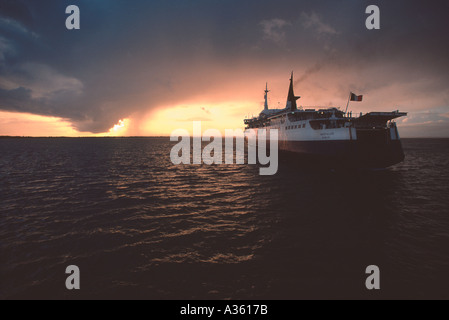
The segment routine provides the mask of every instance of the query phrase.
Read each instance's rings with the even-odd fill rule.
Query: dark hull
[[[338,166],[347,166],[361,168],[385,168],[404,161],[404,154],[400,140],[390,140],[382,142],[368,141],[279,141],[279,150],[289,152],[295,153],[304,157],[304,159],[315,161],[324,162]]]

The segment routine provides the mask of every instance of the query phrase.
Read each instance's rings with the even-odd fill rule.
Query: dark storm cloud
[[[0,11],[3,16],[9,17],[25,25],[30,26],[32,23],[32,15],[28,7],[26,2],[21,0],[3,0],[0,4]]]
[[[10,90],[6,90],[0,89],[0,97],[2,97],[2,102],[6,107],[7,108],[11,108],[8,110],[17,111],[23,111],[27,110],[31,107],[29,106],[25,106],[17,102],[24,101],[28,101],[31,99],[31,95],[32,91],[30,89],[22,88],[24,87],[20,87],[15,89]],[[25,109],[26,110],[21,110],[21,108]]]
[[[175,104],[189,98],[218,88],[226,82],[246,80],[263,75],[265,79],[275,70],[298,70],[302,86],[313,75],[340,74],[353,76],[336,81],[343,93],[349,87],[373,91],[421,79],[427,80],[420,86],[413,85],[413,94],[422,95],[430,90],[441,99],[437,103],[447,103],[447,89],[449,85],[449,45],[447,40],[449,6],[447,1],[312,1],[194,1],[139,1],[109,0],[100,1],[2,0],[0,7],[0,109],[63,117],[70,120],[79,131],[104,132],[122,118],[157,107]],[[81,9],[81,30],[69,31],[65,29],[65,7],[76,3]],[[381,10],[381,30],[369,31],[365,28],[365,8],[370,4],[378,4]]]

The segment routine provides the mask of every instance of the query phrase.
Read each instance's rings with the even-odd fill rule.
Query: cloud
[[[14,53],[14,49],[10,42],[6,39],[0,36],[0,65],[4,63],[6,59],[7,55],[11,55]]]
[[[5,90],[0,88],[0,106],[4,110],[8,110],[26,112],[28,108],[28,104],[32,99],[32,90],[22,87],[10,90]],[[28,110],[29,112],[33,110]]]
[[[6,30],[11,32],[20,34],[29,35],[37,39],[39,36],[38,34],[32,31],[31,31],[27,28],[21,23],[20,22],[10,18],[4,18],[0,16],[0,29]]]
[[[425,111],[414,112],[410,112],[406,118],[402,118],[397,121],[406,126],[429,125],[438,125],[444,123],[449,125],[448,113],[441,113],[445,111],[440,108],[436,108],[431,110]]]
[[[31,91],[33,98],[42,98],[51,99],[59,95],[64,95],[71,99],[82,94],[83,90],[83,85],[81,81],[73,77],[69,77],[59,73],[47,65],[32,63],[25,63],[19,66],[19,71],[24,75],[23,80],[18,83],[18,86],[27,84]]]
[[[84,118],[80,115],[76,116],[76,112],[72,109],[66,109],[65,106],[72,106],[74,101],[81,97],[83,93],[83,83],[79,80],[75,78],[63,75],[49,66],[42,64],[25,62],[14,66],[3,66],[3,73],[0,77],[0,108],[4,110],[25,112],[51,116],[55,116],[69,118]]]
[[[335,35],[339,33],[331,26],[330,25],[323,22],[319,15],[318,15],[314,12],[307,14],[309,13],[302,12],[300,16],[300,21],[301,19],[302,24],[305,28],[314,30],[318,35]]]
[[[291,25],[291,23],[282,19],[275,18],[275,19],[268,20],[264,20],[259,24],[263,26],[264,39],[270,40],[276,43],[280,44],[284,42],[285,40],[285,31],[283,31],[284,27]]]
[[[404,137],[435,137],[448,136],[449,132],[449,121],[447,113],[443,113],[448,110],[445,108],[436,108],[426,111],[410,112],[406,118],[401,118],[396,121],[399,127],[401,136]]]
[[[33,20],[32,15],[28,6],[27,5],[26,1],[18,0],[2,0],[0,15],[7,17],[11,17],[13,19],[18,23],[27,25],[31,25]]]

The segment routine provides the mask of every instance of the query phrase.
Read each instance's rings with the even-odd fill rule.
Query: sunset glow
[[[60,118],[13,112],[0,112],[0,135],[19,136],[58,136],[75,137],[83,134],[73,129],[68,121]],[[86,135],[92,135],[89,133],[83,133]]]
[[[162,108],[153,113],[148,114],[138,125],[140,134],[146,136],[169,136],[173,130],[180,128],[192,133],[192,125],[193,121],[201,121],[203,131],[212,128],[220,130],[222,133],[226,129],[234,129],[243,128],[243,119],[249,110],[255,114],[260,112],[260,107],[256,104],[249,102],[228,102],[214,105],[200,104],[196,105],[192,104],[188,104],[171,107]]]
[[[47,137],[90,137],[113,136],[125,136],[130,122],[130,119],[119,120],[119,122],[107,132],[103,133],[95,134],[88,132],[81,132],[73,128],[70,122],[61,118],[36,115],[30,114],[10,112],[0,112],[0,135],[9,136],[24,136]]]
[[[130,120],[128,119],[122,119],[124,120],[119,120],[119,122],[110,129],[107,135],[110,136],[122,136],[126,135],[127,130],[129,126]],[[100,136],[103,134],[96,134]]]

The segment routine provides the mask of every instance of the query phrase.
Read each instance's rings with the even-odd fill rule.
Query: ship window
[[[302,128],[305,128],[305,124],[304,125],[303,123]]]

